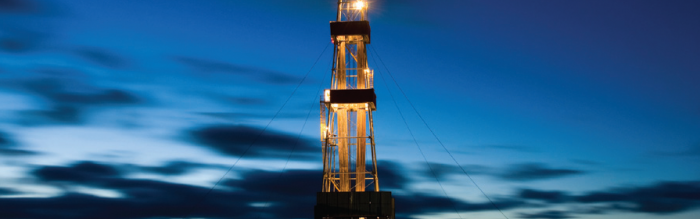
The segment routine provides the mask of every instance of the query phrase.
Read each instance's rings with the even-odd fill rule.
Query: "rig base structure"
[[[382,192],[367,191],[363,192],[317,192],[317,204],[314,208],[314,219],[395,219],[394,200],[390,192],[380,191]]]

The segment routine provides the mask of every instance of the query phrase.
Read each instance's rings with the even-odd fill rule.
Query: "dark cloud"
[[[549,210],[547,211],[542,211],[534,213],[520,213],[520,218],[535,219],[557,219],[576,218],[568,213],[569,212],[553,210]]]
[[[41,153],[29,150],[21,149],[18,148],[18,144],[14,141],[10,135],[4,132],[0,131],[0,156],[26,156],[37,155]]]
[[[243,174],[243,180],[236,179],[225,182],[224,184],[231,187],[243,189],[246,191],[253,192],[262,195],[296,196],[302,196],[313,195],[315,198],[315,193],[321,191],[322,174],[322,170],[288,170],[284,172],[258,171],[248,171]]]
[[[455,209],[461,212],[486,211],[491,210],[498,210],[493,206],[495,205],[502,210],[510,209],[525,206],[525,202],[518,200],[510,200],[506,199],[498,200],[494,200],[494,204],[487,202],[473,203],[437,195],[414,194],[404,195],[394,194],[397,218],[407,218],[411,215],[422,214],[447,213],[455,213]]]
[[[396,212],[398,217],[406,217],[410,215],[416,214],[420,214],[440,212],[446,212],[454,213],[453,208],[454,210],[458,201],[453,199],[440,196],[427,195],[423,194],[409,195],[404,196],[402,195],[394,194]]]
[[[496,176],[504,180],[515,181],[528,181],[548,179],[563,177],[568,176],[581,174],[585,173],[585,171],[570,169],[563,169],[551,168],[543,164],[537,163],[526,163],[520,164],[513,165],[507,169],[502,173]]]
[[[8,147],[11,146],[15,145],[15,142],[9,138],[12,138],[7,133],[0,131],[0,148]]]
[[[444,179],[449,175],[455,174],[462,171],[459,168],[453,165],[449,165],[440,163],[435,163],[429,162],[429,166],[425,166],[424,172],[423,174],[427,176],[433,177],[437,177],[440,179]]]
[[[214,190],[203,202],[199,203],[210,188],[182,184],[163,182],[154,180],[132,179],[124,178],[117,168],[109,165],[86,161],[82,161],[66,167],[58,166],[42,166],[31,173],[41,181],[48,183],[62,182],[71,185],[77,185],[100,188],[115,191],[123,195],[123,198],[104,198],[81,194],[69,193],[61,196],[48,198],[30,198],[9,200],[0,198],[0,206],[15,206],[6,215],[19,215],[32,218],[143,218],[166,217],[184,217],[194,209],[193,217],[224,217],[239,216],[253,210],[243,201],[253,194],[244,191],[238,192],[219,190]]]
[[[465,175],[464,172],[465,171],[471,175],[492,174],[492,169],[488,167],[481,165],[463,165],[462,167],[464,171],[459,167],[455,165],[444,164],[440,163],[431,163],[429,164],[432,169],[432,171],[426,166],[424,167],[423,174],[428,177],[434,178],[433,171],[440,180],[446,179],[449,175]]]
[[[119,56],[112,52],[100,48],[86,47],[82,47],[84,48],[79,48],[74,51],[76,55],[89,61],[106,67],[113,68],[121,68],[126,66],[127,62],[124,58]]]
[[[570,203],[582,204],[585,206],[578,206],[581,210],[576,211],[576,213],[589,214],[602,214],[614,211],[623,211],[641,213],[666,214],[684,212],[700,208],[700,181],[682,181],[680,182],[661,182],[648,186],[625,188],[616,188],[598,191],[593,191],[580,195],[570,195],[561,191],[545,191],[529,189],[521,190],[517,196],[523,199],[531,199],[544,201],[551,204],[558,203]]]
[[[283,172],[244,171],[243,178],[228,180],[203,199],[210,188],[151,180],[125,178],[118,172],[116,167],[92,162],[84,161],[66,167],[54,166],[43,166],[32,172],[38,179],[46,183],[69,182],[73,185],[78,185],[111,190],[124,195],[119,198],[104,198],[81,194],[69,193],[58,197],[43,198],[0,199],[0,206],[11,207],[12,211],[4,212],[2,216],[38,218],[132,218],[193,217],[224,218],[236,217],[251,218],[258,215],[264,210],[249,206],[253,203],[269,202],[274,207],[264,211],[276,217],[311,217],[315,200],[315,191],[320,189],[320,170],[291,170]]]
[[[225,166],[221,165],[206,164],[202,163],[198,163],[187,161],[177,160],[175,161],[171,161],[162,166],[137,166],[135,167],[141,171],[154,173],[162,175],[180,175],[191,172],[196,169],[203,168],[225,168]]]
[[[663,182],[650,186],[645,187],[629,188],[612,189],[605,191],[592,192],[587,194],[575,197],[575,201],[583,203],[614,203],[611,207],[618,210],[661,214],[681,212],[686,211],[700,207],[700,181],[693,181],[689,182]]]
[[[544,191],[529,189],[524,189],[519,192],[518,197],[524,199],[531,199],[549,202],[552,203],[560,203],[568,200],[569,196],[565,193],[560,191]]]
[[[378,173],[380,189],[383,190],[389,189],[390,190],[398,189],[402,189],[406,187],[409,182],[408,178],[405,174],[406,172],[401,165],[395,162],[388,161],[384,161],[380,160],[377,164]]]
[[[80,82],[76,81],[54,78],[46,78],[44,79],[32,80],[25,83],[24,87],[35,94],[58,104],[66,105],[70,104],[75,105],[95,105],[118,104],[132,104],[139,103],[139,98],[132,94],[122,90],[110,88],[105,89],[101,88],[89,87],[84,88],[84,91],[80,91],[72,90],[76,87],[81,87]]]
[[[60,105],[48,110],[31,110],[21,111],[20,114],[18,123],[24,125],[35,125],[58,124],[80,124],[84,122],[84,118],[83,112],[80,108],[72,106]]]
[[[28,156],[41,154],[39,152],[28,150],[21,149],[7,148],[0,148],[0,156]]]
[[[11,189],[5,188],[1,188],[0,186],[0,195],[11,195],[18,194],[18,192]]]
[[[295,155],[294,158],[299,158],[301,154],[304,159],[314,158],[320,155],[320,144],[316,141],[302,136],[297,143],[297,134],[285,133],[276,131],[268,130],[261,134],[262,129],[256,127],[240,126],[216,125],[191,130],[187,133],[195,143],[209,148],[224,154],[236,156],[240,156],[245,153],[249,157],[278,158],[287,156],[296,143]]]
[[[88,117],[88,113],[92,112],[97,109],[104,109],[104,107],[110,107],[127,106],[142,103],[143,99],[130,92],[124,90],[112,88],[103,88],[87,85],[77,78],[85,77],[81,73],[63,69],[43,69],[38,72],[46,76],[41,78],[22,81],[15,83],[17,88],[22,91],[30,93],[32,96],[40,98],[48,103],[48,109],[18,111],[17,123],[24,125],[76,124],[84,123]]]
[[[35,176],[44,181],[55,181],[74,182],[81,183],[96,182],[104,178],[116,178],[121,176],[120,172],[114,167],[104,164],[97,163],[89,161],[85,161],[76,163],[69,167],[55,166],[47,166],[36,169],[33,173]]]
[[[239,197],[229,192],[215,191],[190,214],[192,207],[206,192],[208,188],[146,180],[124,180],[119,191],[127,194],[128,198],[107,198],[75,193],[66,193],[62,195],[48,198],[12,198],[0,199],[0,204],[3,208],[3,217],[10,218],[36,218],[79,219],[102,218],[108,219],[141,218],[145,219],[160,218],[181,218],[188,216],[195,218],[218,218],[239,217],[247,213],[253,212],[253,208],[238,201]]]
[[[222,62],[195,58],[183,57],[175,57],[174,60],[189,67],[200,75],[204,73],[211,74],[227,74],[244,75],[264,82],[278,84],[293,83],[298,81],[297,77],[280,72],[262,68],[250,66],[245,66]]]
[[[521,200],[508,199],[502,198],[504,199],[494,199],[493,203],[485,201],[486,202],[477,202],[479,203],[471,202],[459,202],[457,206],[458,210],[463,211],[494,211],[499,209],[506,210],[515,208],[528,206],[529,204]]]
[[[27,52],[41,48],[43,43],[45,42],[48,37],[48,34],[43,32],[22,28],[8,27],[4,27],[0,26],[0,49],[6,52],[17,53]]]

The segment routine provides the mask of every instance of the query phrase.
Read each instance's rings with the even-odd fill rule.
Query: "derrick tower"
[[[315,210],[315,219],[330,219],[334,218],[353,219],[377,218],[394,219],[394,201],[390,192],[380,191],[378,175],[372,112],[376,110],[376,97],[373,86],[373,71],[368,66],[366,45],[370,43],[370,26],[367,20],[368,2],[360,0],[338,0],[337,15],[336,21],[330,21],[331,38],[334,45],[334,51],[331,88],[324,90],[321,103],[321,140],[323,144],[323,181],[322,192],[317,193],[317,203]],[[369,167],[366,157],[370,154]]]

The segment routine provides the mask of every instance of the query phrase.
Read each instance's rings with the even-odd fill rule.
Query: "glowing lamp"
[[[365,6],[366,8],[366,4],[362,1],[356,1],[354,4],[355,9],[360,10],[364,8]]]

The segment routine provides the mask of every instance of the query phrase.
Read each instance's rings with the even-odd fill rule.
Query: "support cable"
[[[262,130],[258,134],[254,139],[247,147],[226,172],[218,180],[207,192],[199,201],[192,206],[188,212],[187,216],[184,218],[189,218],[199,205],[206,200],[206,199],[215,188],[237,164],[247,153],[252,146],[258,141],[264,132],[268,129],[270,125],[279,114],[289,101],[296,92],[301,85],[306,79],[320,59],[327,49],[330,44],[327,44],[322,52],[308,71],[297,85],[289,96]]]
[[[459,217],[460,219],[462,218],[456,206],[457,203],[450,199],[450,198],[436,174],[432,167],[431,167],[427,158],[418,143],[410,128],[393,95],[389,89],[388,85],[381,71],[378,71],[383,83],[384,83],[387,90],[393,102],[409,133],[418,149],[422,156],[425,162],[432,174],[448,201],[453,202],[453,207],[455,212]],[[374,60],[374,56],[372,56],[373,62]]]
[[[286,169],[289,162],[299,143],[300,138],[305,127],[311,114],[312,110],[315,105],[317,98],[314,98],[308,111],[307,114],[306,118],[296,138],[295,143],[293,146],[292,150],[290,151],[285,163],[281,171],[276,177],[276,179],[280,179],[282,175]],[[323,94],[320,92],[322,88],[326,78],[326,74],[323,74],[323,77],[319,86],[317,90],[316,94]],[[271,205],[271,201],[268,201],[263,208],[267,208]],[[271,193],[265,200],[270,200],[272,195]],[[260,213],[257,218],[261,218],[262,217],[262,213]],[[331,61],[328,66],[329,67],[330,67],[333,60],[331,58]],[[318,98],[320,98],[320,95],[317,95]]]
[[[370,45],[372,47],[372,51],[378,58],[381,62],[387,72],[394,83],[416,113],[425,126],[426,126],[433,136],[447,153],[448,153],[451,158],[477,188],[500,213],[507,219],[510,219],[504,213],[480,187],[473,179],[469,173],[463,168],[452,154],[446,147],[421,115],[394,78],[374,47]]]

